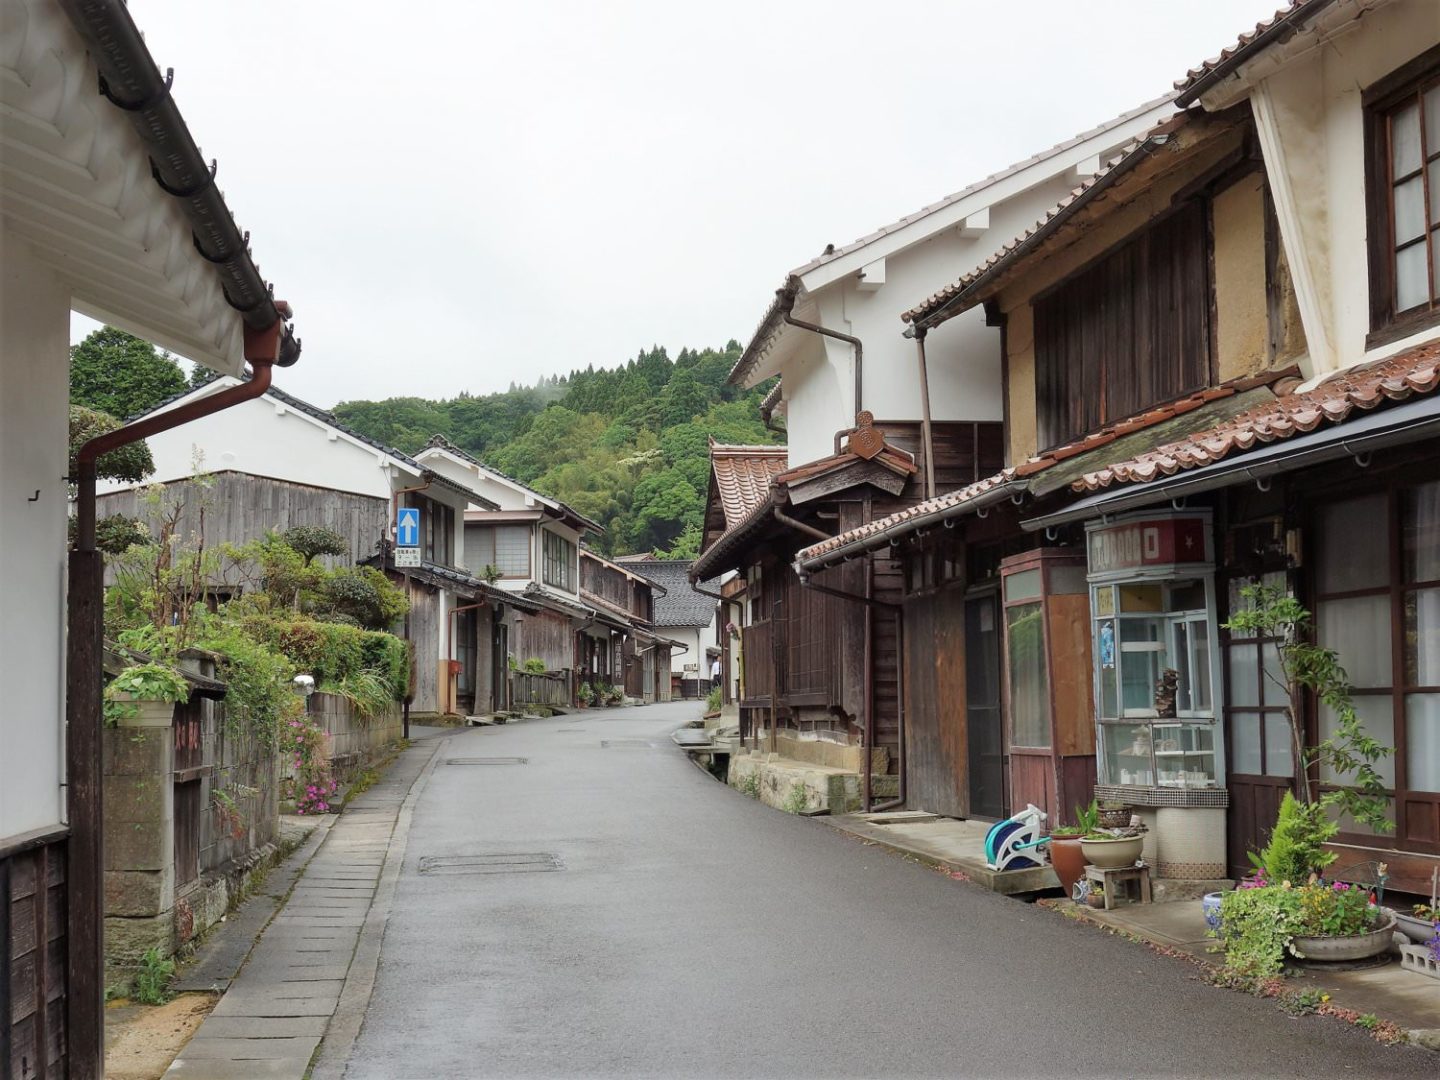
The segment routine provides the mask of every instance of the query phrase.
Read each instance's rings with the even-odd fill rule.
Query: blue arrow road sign
[[[417,547],[419,543],[420,521],[420,512],[418,508],[400,508],[397,512],[396,535],[397,546],[406,547]]]

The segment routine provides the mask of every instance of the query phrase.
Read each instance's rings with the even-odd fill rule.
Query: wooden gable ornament
[[[886,447],[884,431],[873,426],[874,415],[866,409],[856,415],[856,428],[849,436],[848,447],[850,451],[865,460],[872,460]]]

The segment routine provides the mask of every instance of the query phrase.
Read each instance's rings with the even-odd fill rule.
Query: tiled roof
[[[1368,410],[1415,395],[1433,392],[1440,384],[1440,339],[1407,349],[1388,359],[1350,369],[1331,375],[1311,390],[1278,396],[1273,402],[1245,412],[1225,422],[1147,452],[1084,475],[1070,486],[1077,492],[1097,491],[1116,484],[1141,483],[1208,464],[1260,445],[1315,430],[1323,424],[1341,424],[1357,410]]]
[[[692,563],[687,560],[652,560],[645,562],[632,564],[637,571],[649,579],[665,587],[666,595],[655,597],[653,626],[658,627],[692,627],[708,625],[715,618],[716,599],[696,591],[688,578]],[[711,591],[718,592],[719,582],[709,581],[701,584]]]
[[[865,460],[861,455],[847,449],[838,454],[828,456],[779,473],[774,477],[777,484],[792,484],[822,476]],[[886,444],[871,460],[899,475],[910,476],[918,471],[914,455],[902,449]]]
[[[603,534],[605,530],[602,526],[581,514],[562,502],[540,492],[489,464],[475,457],[452,443],[442,434],[433,434],[427,444],[428,448],[441,449],[510,483],[536,497],[547,504],[560,509],[564,513],[598,534]]]
[[[1172,134],[1186,122],[1188,114],[1177,113],[1149,130],[1143,137],[1127,145],[1096,173],[1074,189],[1031,228],[1002,247],[977,268],[933,294],[900,317],[907,323],[924,323],[927,328],[945,320],[937,317],[949,306],[947,317],[960,313],[963,300],[968,299],[983,286],[1054,233],[1076,213],[1150,153],[1167,142]]]
[[[915,523],[917,527],[926,520],[973,501],[979,496],[1018,480],[1016,470],[1008,468],[960,489],[938,496],[817,543],[798,552],[796,557],[799,562],[806,563],[824,555],[857,545],[906,523]]]
[[[723,510],[727,529],[732,527],[767,497],[772,478],[786,469],[788,458],[788,447],[722,444],[710,442],[711,467]]]
[[[602,597],[587,590],[582,589],[579,594],[582,602],[615,620],[623,622],[627,627],[636,627],[643,628],[644,624],[637,616]]]
[[[800,287],[800,277],[830,262],[848,255],[1002,181],[1078,146],[1163,105],[1172,95],[1162,95],[1091,129],[1078,134],[1032,156],[1015,163],[847,244],[827,246],[821,254],[787,274],[741,356],[730,372],[728,382],[738,384],[764,353],[771,337],[781,324],[783,315]]]
[[[1008,166],[962,189],[876,230],[848,244],[839,246],[831,245],[819,256],[792,271],[790,276],[799,276],[866,246],[923,218],[937,212],[998,182],[1043,162],[1165,104],[1172,95],[1166,94],[1125,112],[1095,127],[1071,137],[1031,156]]]
[[[902,533],[923,526],[928,520],[950,516],[950,512],[1002,486],[1027,484],[1044,472],[1082,455],[1098,451],[1116,441],[1206,408],[1213,402],[1225,400],[1259,388],[1297,381],[1298,368],[1289,367],[1230,380],[1216,387],[1195,393],[1155,407],[1046,452],[958,490],[946,493],[811,546],[799,552],[796,559],[808,564],[820,557],[857,546],[864,550],[867,541],[882,534]]]
[[[1053,448],[1030,458],[1015,467],[1016,476],[1023,478],[1031,476],[1062,462],[1098,449],[1132,434],[1202,409],[1212,402],[1235,396],[1256,388],[1268,386],[1291,389],[1299,385],[1299,368],[1292,365],[1283,369],[1274,369],[1232,379],[1217,385],[1156,406],[1099,429],[1069,443]]]
[[[1292,0],[1288,5],[1274,12],[1271,17],[1256,24],[1253,30],[1240,35],[1234,44],[1222,50],[1220,54],[1189,70],[1185,78],[1176,81],[1175,88],[1178,92],[1175,104],[1184,106],[1195,100],[1208,89],[1271,44],[1282,41],[1295,32],[1302,23],[1332,4],[1334,0]]]

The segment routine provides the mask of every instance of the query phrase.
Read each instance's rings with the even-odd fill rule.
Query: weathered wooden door
[[[969,766],[966,724],[966,669],[964,633],[965,607],[958,592],[952,590],[914,598],[904,605],[907,746],[907,799],[909,807],[953,817],[970,817]]]
[[[965,680],[970,816],[1000,819],[1006,815],[1004,776],[1003,716],[1001,705],[1001,648],[998,592],[991,590],[965,600]]]

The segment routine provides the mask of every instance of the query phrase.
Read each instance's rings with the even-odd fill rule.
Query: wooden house
[[[1422,892],[1440,858],[1440,627],[1429,599],[1440,578],[1440,201],[1423,199],[1440,171],[1440,27],[1432,3],[1387,0],[1359,5],[1299,0],[1180,83],[1176,113],[1148,131],[989,260],[904,313],[911,333],[935,340],[958,313],[980,310],[1004,340],[1005,468],[960,489],[799,551],[795,568],[814,580],[878,553],[904,575],[906,628],[945,623],[939,638],[911,640],[904,667],[911,704],[911,805],[932,805],[924,772],[937,767],[967,774],[976,790],[976,761],[1000,752],[1001,813],[1036,802],[1057,821],[1092,793],[1133,805],[1152,825],[1146,853],[1160,877],[1203,881],[1241,875],[1273,824],[1280,795],[1303,781],[1319,792],[1348,780],[1293,753],[1273,643],[1224,629],[1248,584],[1282,587],[1314,613],[1314,639],[1338,652],[1366,729],[1394,752],[1379,762],[1394,828],[1385,831],[1342,818],[1337,866],[1385,861],[1392,889]],[[1312,747],[1336,732],[1335,714],[1308,698],[1298,703],[1304,743]],[[922,717],[917,705],[928,694],[967,706]]]
[[[144,484],[104,484],[99,512],[144,517],[150,484],[165,484],[162,503],[177,506],[176,536],[201,540],[212,550],[227,542],[240,545],[298,525],[321,525],[337,531],[350,544],[346,562],[380,564],[406,589],[411,605],[403,626],[394,628],[413,644],[416,658],[412,689],[411,713],[465,715],[493,711],[496,661],[492,654],[494,617],[508,599],[503,592],[462,569],[463,516],[471,506],[493,507],[483,494],[424,465],[411,456],[352,430],[331,414],[272,385],[263,395],[215,417],[211,424],[166,431],[148,440],[157,470]],[[399,506],[420,510],[419,565],[397,566],[393,557],[394,521]],[[160,406],[155,413],[181,408],[236,384],[239,380],[219,377]],[[233,570],[212,583],[220,596],[235,593],[242,585]]]

